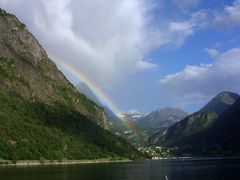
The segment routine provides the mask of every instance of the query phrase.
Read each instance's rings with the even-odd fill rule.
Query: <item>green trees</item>
[[[47,105],[42,102],[37,100],[33,101],[27,101],[20,97],[12,94],[0,94],[0,132],[1,136],[0,141],[0,157],[16,162],[18,160],[38,160],[41,158],[50,160],[77,159],[91,159],[115,157],[136,158],[141,156],[133,147],[120,138],[113,135],[109,131],[104,130],[70,107],[60,104],[56,102],[54,106]]]

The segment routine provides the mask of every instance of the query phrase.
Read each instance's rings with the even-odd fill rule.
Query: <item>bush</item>
[[[46,162],[45,161],[44,157],[40,157],[39,161],[42,165]]]

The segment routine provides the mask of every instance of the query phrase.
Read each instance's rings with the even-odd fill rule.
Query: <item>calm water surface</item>
[[[86,180],[91,179],[108,180],[115,179],[119,180],[121,179],[126,180],[130,179],[145,180],[153,180],[157,179],[162,180],[209,180],[240,180],[240,158],[236,158],[232,159],[198,159],[176,160],[152,160],[138,161],[123,163],[95,164],[88,164],[61,166],[49,166],[24,168],[22,167],[5,167],[0,168],[0,180],[5,180],[3,179],[12,180],[61,180]]]

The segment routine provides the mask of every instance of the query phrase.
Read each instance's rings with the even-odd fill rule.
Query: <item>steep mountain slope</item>
[[[98,105],[102,107],[102,105],[98,99],[89,87],[85,82],[82,82],[76,85],[76,89],[81,93],[85,95],[86,97],[94,102]]]
[[[192,149],[188,150],[190,152],[201,155],[216,155],[220,156],[227,155],[240,155],[240,132],[239,134],[240,128],[240,100],[237,100],[234,104],[223,113],[210,127],[192,135],[184,138],[179,141],[175,145],[181,146],[186,144],[191,145]]]
[[[215,151],[215,153],[221,153],[230,154],[228,155],[236,154],[240,155],[240,132],[239,134],[240,128],[240,99],[238,99],[228,110],[224,112],[220,118],[213,124],[213,126],[206,130],[206,132],[199,134],[191,140],[194,142],[195,140],[199,140],[198,144],[194,145],[199,147],[200,146],[204,147],[204,145],[206,149],[210,151]]]
[[[179,122],[165,130],[157,134],[150,139],[151,143],[156,145],[175,146],[183,147],[188,144],[192,149],[191,150],[192,152],[205,155],[210,153],[215,154],[219,153],[226,154],[240,152],[239,145],[239,135],[240,125],[239,121],[240,115],[240,104],[239,100],[240,96],[234,93],[228,92],[220,93],[198,112],[191,115]]]
[[[229,92],[221,92],[201,109],[200,111],[204,112],[205,111],[213,111],[219,114],[223,113],[226,109],[230,107],[239,97],[239,95],[235,93]]]
[[[146,144],[148,138],[144,137],[142,133],[134,123],[129,121],[127,122],[125,122],[122,120],[123,116],[119,117],[114,114],[107,106],[101,104],[97,97],[94,94],[87,84],[83,82],[82,82],[78,84],[77,83],[76,87],[78,91],[86,96],[104,109],[108,123],[109,129],[116,135],[121,137],[125,139],[130,143],[135,146],[141,146],[145,144]],[[128,128],[126,124],[128,124],[132,129]]]
[[[0,131],[1,135],[0,144],[0,158],[9,159],[38,159],[42,157],[49,159],[64,158],[73,159],[111,157],[116,156],[135,158],[141,156],[133,147],[120,138],[113,135],[108,131],[102,129],[98,126],[108,129],[108,125],[106,115],[101,107],[78,92],[74,87],[57,68],[55,64],[49,59],[45,51],[34,37],[16,17],[0,9],[0,103]]]
[[[117,132],[119,128],[123,128],[124,125],[123,124],[122,120],[118,117],[106,106],[101,104],[101,102],[99,100],[92,91],[89,87],[85,82],[82,82],[76,85],[76,87],[77,91],[84,95],[91,100],[104,109],[106,115],[107,121],[107,123],[109,127],[112,131],[114,133],[116,133]]]
[[[176,108],[167,107],[165,108],[156,110],[149,113],[145,114],[142,116],[136,121],[137,125],[142,126],[156,128],[161,128],[170,126],[186,117],[188,114],[185,112],[181,110]]]
[[[103,127],[106,125],[106,118],[102,108],[90,101],[84,96],[78,93],[72,85],[68,81],[61,72],[57,69],[55,64],[49,59],[45,51],[38,42],[27,30],[25,25],[18,21],[16,17],[7,14],[2,12],[0,22],[1,29],[0,30],[0,41],[1,67],[1,76],[2,74],[0,90],[2,92],[9,91],[20,95],[26,99],[31,99],[33,100],[37,98],[50,105],[57,101],[70,106],[95,121]]]

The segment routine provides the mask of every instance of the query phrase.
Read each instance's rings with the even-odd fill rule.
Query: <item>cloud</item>
[[[126,113],[131,114],[141,114],[138,110],[134,109],[131,109]]]
[[[191,22],[187,21],[183,21],[181,22],[170,22],[169,25],[169,31],[171,36],[174,40],[177,45],[179,45],[183,44],[183,43],[187,37],[193,34],[194,33],[193,28],[193,24]]]
[[[152,6],[144,0],[122,0],[116,1],[100,0],[93,3],[87,0],[52,0],[46,1],[42,0],[36,1],[23,0],[15,1],[0,0],[0,6],[17,15],[29,28],[44,46],[51,57],[57,62],[63,60],[73,67],[87,75],[91,79],[103,86],[108,86],[131,73],[148,69],[155,69],[157,65],[143,60],[146,52],[153,48],[152,41],[149,35],[153,32],[145,27],[149,23],[148,12]]]
[[[164,44],[160,45],[167,45],[171,44],[172,45],[181,46],[186,40],[189,36],[194,35],[195,32],[201,29],[211,28],[215,28],[224,27],[223,29],[229,28],[233,28],[240,25],[240,0],[234,0],[231,6],[226,6],[222,9],[201,9],[189,14],[189,18],[185,18],[184,20],[172,21],[173,20],[168,21],[166,26],[161,27],[161,30],[157,31],[155,39]],[[200,0],[175,0],[174,2],[180,7],[197,6],[200,2]],[[205,50],[212,55],[217,55],[217,51],[213,52],[213,48],[210,53],[210,48]]]
[[[194,34],[197,30],[209,28],[215,28],[219,29],[219,27],[223,28],[223,30],[236,27],[240,25],[240,0],[236,0],[230,5],[226,6],[225,5],[223,9],[201,9],[196,11],[189,15],[189,18],[185,18],[185,20],[181,21],[169,21],[168,23],[168,27],[159,32],[162,36],[159,36],[166,41],[165,45],[166,44],[173,44],[179,46],[180,46],[185,42],[188,37]],[[181,8],[182,8],[190,6],[196,6],[201,2],[198,0],[175,0],[174,2]],[[165,34],[163,36],[161,33]]]
[[[226,5],[222,8],[224,9],[201,9],[195,12],[191,15],[191,17],[190,21],[194,23],[197,27],[202,28],[207,28],[211,27],[218,28],[220,27],[226,29],[238,27],[240,24],[240,0],[237,0],[233,1],[232,5]]]
[[[208,53],[212,58],[213,56],[213,58],[218,56],[220,53],[215,49],[211,48],[207,48],[203,50]]]
[[[232,28],[240,25],[240,0],[235,0],[231,6],[225,6],[223,11],[219,11],[214,13],[214,24],[222,26],[225,26],[227,28]]]
[[[163,22],[160,26],[150,30],[149,35],[149,37],[151,37],[148,42],[149,44],[149,49],[151,49],[166,46],[170,46],[176,48],[174,47],[179,47],[184,44],[184,43],[189,36],[193,35],[196,29],[195,26],[195,24],[189,20],[180,21],[168,20],[170,21]]]
[[[238,9],[240,0],[236,0],[231,6],[225,6],[223,10],[200,10],[191,14],[188,18],[180,16],[180,20],[172,19],[165,19],[157,21],[160,18],[155,16],[153,0],[118,0],[114,1],[104,0],[99,0],[93,3],[88,0],[51,0],[47,1],[43,0],[36,1],[26,0],[0,0],[0,6],[17,15],[28,27],[46,49],[49,54],[57,63],[63,60],[78,70],[103,87],[113,86],[116,83],[127,78],[130,74],[145,70],[156,69],[158,65],[145,59],[145,55],[153,49],[168,45],[179,47],[185,42],[187,38],[195,33],[198,29],[208,27],[212,24],[226,24],[227,18],[230,18],[229,23],[235,25],[239,23],[239,13]],[[182,7],[186,6],[195,6],[199,4],[200,0],[175,0],[175,4]]]
[[[104,86],[111,86],[118,81],[122,80],[132,73],[145,70],[156,69],[158,65],[152,62],[146,61],[144,56],[153,49],[166,45],[181,46],[190,35],[194,34],[196,26],[192,19],[180,21],[170,20],[163,21],[156,26],[156,18],[153,14],[154,5],[151,0],[118,0],[114,1],[100,0],[93,3],[87,0],[51,0],[47,1],[43,0],[36,1],[24,0],[0,0],[0,6],[17,15],[28,27],[44,46],[51,57],[58,63],[63,60],[78,70],[103,87]],[[191,4],[189,0],[184,3]]]
[[[147,61],[141,60],[137,62],[136,63],[133,67],[133,72],[138,71],[153,70],[154,70],[158,68],[158,65],[154,63]]]
[[[201,100],[201,98],[205,98],[215,95],[221,91],[229,91],[236,92],[240,93],[240,59],[239,61],[240,53],[240,48],[235,48],[227,51],[223,53],[218,55],[216,62],[212,64],[201,64],[197,66],[192,66],[188,65],[181,71],[174,74],[167,75],[159,81],[160,86],[164,88],[168,92],[176,95],[177,100],[184,103],[194,103],[193,99],[197,99]]]
[[[210,22],[209,24],[210,18],[211,20],[209,13],[210,15],[210,10],[202,9],[200,10],[199,10],[191,14],[190,19],[189,21],[195,26],[199,28],[204,28],[209,27]]]

